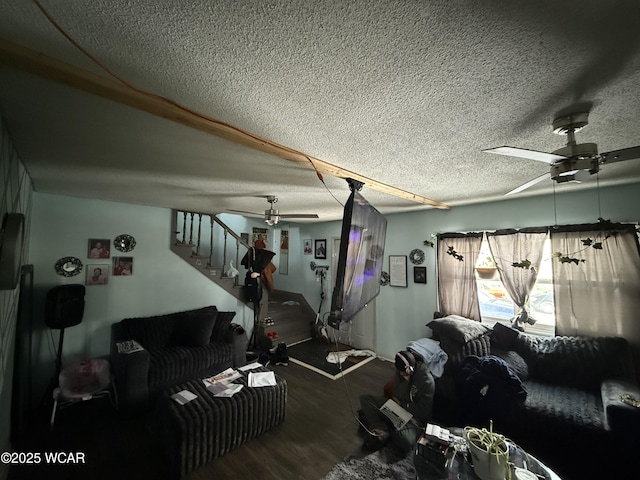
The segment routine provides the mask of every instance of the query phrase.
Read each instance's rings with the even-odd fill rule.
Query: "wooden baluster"
[[[240,243],[238,239],[236,237],[236,263],[235,265],[238,270],[239,270],[239,253]],[[238,286],[238,283],[239,273],[235,278],[234,285]]]
[[[185,244],[186,242],[186,226],[187,216],[187,212],[182,212],[183,216],[182,238],[182,244]]]
[[[213,267],[213,236],[214,222],[213,215],[210,215],[210,249],[208,267],[211,268]]]
[[[225,271],[226,265],[226,256],[227,244],[227,240],[228,232],[226,228],[224,230],[224,242],[223,261],[223,271],[222,275],[226,277],[226,269]]]
[[[189,245],[193,245],[193,225],[194,213],[192,212],[189,214],[191,215],[190,228],[190,232]]]
[[[200,254],[201,236],[202,215],[202,214],[200,213],[198,214],[199,218],[198,229],[197,236],[196,255],[197,256],[201,255]]]

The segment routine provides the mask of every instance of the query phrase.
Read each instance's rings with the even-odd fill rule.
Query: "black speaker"
[[[47,293],[45,305],[45,322],[48,327],[54,329],[62,329],[77,325],[81,323],[83,316],[85,302],[84,298],[85,294],[85,286],[78,284],[55,286]]]

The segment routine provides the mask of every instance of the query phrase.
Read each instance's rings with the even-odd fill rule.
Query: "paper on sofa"
[[[275,374],[272,370],[268,372],[250,372],[248,375],[248,386],[252,387],[256,387],[275,386],[276,384]]]

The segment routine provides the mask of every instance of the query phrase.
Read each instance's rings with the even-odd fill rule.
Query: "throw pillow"
[[[190,315],[185,315],[185,318],[178,322],[176,326],[176,330],[178,334],[177,342],[176,343],[183,346],[196,347],[206,346],[208,344],[214,324],[214,317],[210,316]]]
[[[231,323],[237,312],[231,311],[218,311],[217,314],[210,338],[210,342],[223,342],[227,341],[232,336],[233,332],[231,327]]]
[[[511,350],[515,341],[518,336],[519,332],[515,329],[498,322],[494,326],[491,335],[491,345],[499,349],[504,350]]]
[[[491,331],[489,327],[477,321],[454,315],[449,316],[433,320],[426,325],[441,339],[447,337],[460,344],[464,344]]]

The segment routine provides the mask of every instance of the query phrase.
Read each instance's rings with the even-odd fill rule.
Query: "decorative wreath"
[[[423,263],[425,256],[423,251],[419,249],[415,249],[410,252],[409,257],[410,260],[412,264],[419,265]]]
[[[136,244],[135,238],[132,236],[127,234],[123,234],[117,236],[114,240],[114,247],[118,250],[122,252],[130,252],[135,248]]]
[[[66,277],[70,277],[75,276],[82,272],[83,266],[82,262],[78,258],[74,257],[63,257],[56,262],[54,267],[57,274]]]

